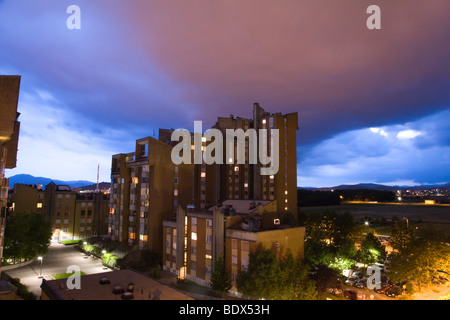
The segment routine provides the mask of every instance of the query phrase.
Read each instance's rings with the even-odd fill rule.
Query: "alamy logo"
[[[381,287],[381,268],[377,266],[371,266],[372,273],[367,279],[367,287],[370,289],[380,289]]]
[[[81,289],[81,280],[80,278],[81,274],[81,270],[79,266],[75,265],[71,265],[67,268],[66,272],[71,274],[67,279],[66,281],[66,285],[69,290],[77,289]]]
[[[207,164],[246,164],[246,139],[248,139],[248,164],[258,164],[258,155],[261,166],[260,175],[274,175],[278,172],[279,166],[279,129],[270,129],[270,137],[267,129],[259,129],[258,133],[255,129],[250,128],[245,131],[242,129],[226,129],[225,140],[225,162],[223,152],[224,148],[223,133],[218,129],[210,128],[202,135],[202,121],[194,121],[194,145],[191,144],[191,133],[185,129],[177,129],[172,132],[171,141],[181,141],[172,149],[171,158],[174,164],[191,164],[192,160],[191,149],[193,152],[194,164],[202,164],[203,160]],[[237,160],[235,163],[235,148],[237,155]],[[270,156],[268,148],[270,143]]]
[[[71,5],[67,8],[66,12],[67,14],[71,14],[67,19],[66,21],[66,25],[69,30],[72,30],[77,29],[77,30],[81,29],[81,10],[79,6],[75,5]]]

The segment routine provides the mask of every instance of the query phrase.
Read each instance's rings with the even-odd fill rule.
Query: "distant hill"
[[[388,186],[379,184],[369,183],[359,183],[361,184],[347,185],[342,185],[330,187],[316,188],[300,188],[303,189],[307,189],[319,191],[343,190],[352,190],[365,189],[383,191],[390,191],[394,192],[398,190],[422,190],[438,188],[446,189],[450,190],[450,183],[443,184],[437,185],[427,185],[405,186]]]
[[[96,190],[97,186],[96,182],[95,184],[91,184],[86,186],[74,188],[71,189],[74,189],[76,191],[89,191]],[[106,182],[100,182],[98,186],[99,190],[106,190],[110,188],[110,183]]]
[[[69,185],[72,189],[77,188],[89,186],[97,183],[90,181],[81,180],[71,181],[67,181],[57,180],[49,178],[43,177],[35,177],[31,175],[25,174],[20,174],[9,177],[9,185],[12,189],[15,183],[36,185],[41,183],[44,189],[46,185],[53,181],[56,185]]]

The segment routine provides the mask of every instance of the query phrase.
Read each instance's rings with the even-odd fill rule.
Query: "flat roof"
[[[126,293],[129,283],[133,283],[133,293],[134,300],[193,300],[195,299],[183,293],[160,282],[143,275],[141,273],[128,269],[88,275],[84,275],[80,277],[80,289],[67,289],[67,279],[49,280],[43,281],[41,287],[44,293],[51,298],[67,300],[122,300],[122,294],[114,294],[112,290],[116,287],[122,287]],[[109,284],[103,284],[100,283],[100,279],[109,279]]]
[[[253,212],[257,211],[258,207],[258,205],[262,205],[263,207],[272,202],[274,201],[272,200],[247,199],[230,199],[222,202],[222,206],[218,206],[216,205],[209,208],[209,211],[213,211],[216,207],[220,209],[225,208],[227,207],[225,206],[232,206],[236,213],[247,214],[253,213]]]

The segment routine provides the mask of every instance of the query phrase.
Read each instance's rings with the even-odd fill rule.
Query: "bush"
[[[118,257],[110,253],[104,253],[102,257],[102,263],[109,266],[115,268],[117,264],[119,259]]]
[[[20,279],[19,278],[15,278],[10,280],[11,284],[13,284],[16,288],[17,286],[17,295],[21,297],[25,300],[37,300],[37,295],[32,292],[30,292],[26,286],[20,283]]]

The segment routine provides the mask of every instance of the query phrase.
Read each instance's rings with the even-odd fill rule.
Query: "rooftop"
[[[232,211],[237,214],[249,214],[255,212],[259,206],[264,207],[274,201],[270,200],[242,199],[234,199],[228,200],[223,201],[221,205],[215,205],[207,209],[212,212],[217,208],[222,211]]]
[[[119,300],[132,298],[135,300],[193,300],[193,298],[179,291],[130,269],[125,269],[121,270],[95,274],[80,276],[80,289],[67,289],[67,279],[49,280],[51,281],[43,280],[41,287],[43,292],[52,300]]]

